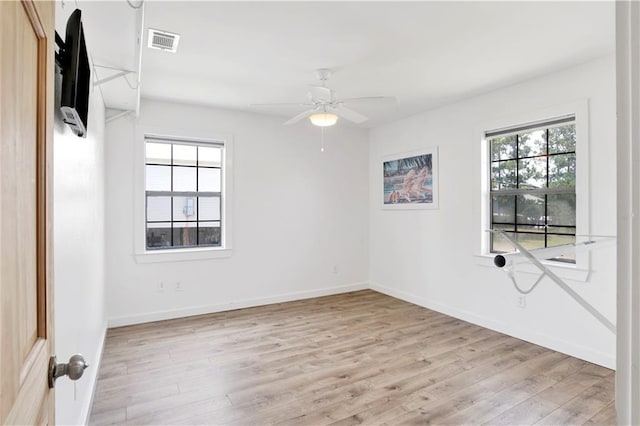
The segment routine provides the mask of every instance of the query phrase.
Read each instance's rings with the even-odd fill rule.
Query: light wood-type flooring
[[[369,290],[338,295],[113,329],[108,331],[90,424],[232,424],[236,425],[469,424],[513,425],[534,424],[615,425],[614,371]]]

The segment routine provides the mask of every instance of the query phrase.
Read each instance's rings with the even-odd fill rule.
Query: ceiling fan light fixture
[[[327,127],[335,125],[338,119],[338,115],[331,113],[323,112],[321,113],[316,113],[309,116],[311,123],[316,126],[323,127]]]

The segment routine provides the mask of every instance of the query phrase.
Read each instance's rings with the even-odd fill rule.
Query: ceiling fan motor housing
[[[316,70],[316,77],[324,83],[327,79],[328,80],[331,74],[331,73],[330,69],[326,68],[321,68]]]

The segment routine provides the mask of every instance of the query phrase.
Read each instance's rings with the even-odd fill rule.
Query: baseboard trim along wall
[[[370,289],[432,310],[514,337],[593,363],[615,370],[615,356],[599,352],[583,346],[570,343],[545,334],[532,332],[525,328],[519,327],[500,321],[455,308],[442,303],[419,296],[387,287],[375,282],[370,282]]]
[[[287,302],[331,295],[344,293],[361,290],[369,289],[368,281],[331,287],[308,291],[286,293],[274,296],[248,299],[222,303],[213,305],[205,305],[181,309],[153,312],[144,314],[111,318],[108,322],[108,327],[111,328],[136,324],[201,315],[232,310],[260,306],[277,303]]]
[[[89,365],[88,371],[90,374],[91,391],[90,396],[88,399],[88,405],[82,407],[81,416],[82,422],[80,424],[89,425],[91,412],[93,406],[93,402],[96,391],[98,378],[106,340],[107,324],[105,323],[103,327],[101,339],[99,339],[100,344],[94,360],[88,361]]]

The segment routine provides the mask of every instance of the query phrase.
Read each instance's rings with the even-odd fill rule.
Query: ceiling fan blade
[[[305,118],[315,111],[315,109],[309,109],[295,116],[284,123],[284,125],[290,125],[295,123]]]
[[[309,88],[309,92],[313,100],[318,101],[332,101],[332,90],[326,87],[322,86],[318,86],[311,85]]]
[[[360,103],[396,103],[397,101],[396,97],[384,96],[371,96],[369,97],[358,97],[342,99],[337,101],[337,102],[346,104],[362,102]]]
[[[358,124],[362,123],[368,120],[367,117],[355,111],[340,105],[336,107],[331,109],[331,112],[333,112],[340,117]]]
[[[248,105],[251,107],[261,107],[265,106],[269,107],[274,106],[312,106],[314,105],[310,103],[290,102],[287,102],[283,103],[253,103]]]

